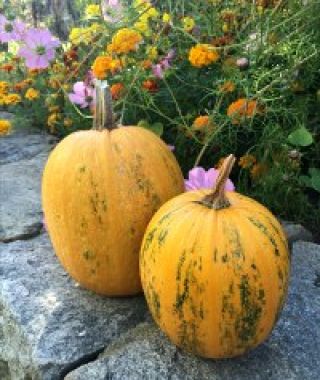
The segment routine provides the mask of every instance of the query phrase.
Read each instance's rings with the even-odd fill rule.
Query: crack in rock
[[[15,241],[24,240],[29,240],[34,238],[40,235],[43,231],[43,224],[41,223],[36,223],[28,227],[28,228],[30,231],[20,234],[6,238],[0,239],[0,242],[8,244],[9,243],[11,243]]]

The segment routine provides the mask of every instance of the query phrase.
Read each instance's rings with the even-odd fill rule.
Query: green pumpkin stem
[[[201,203],[209,207],[217,210],[229,207],[231,205],[225,194],[225,186],[227,179],[228,179],[234,164],[236,160],[233,154],[230,154],[224,161],[220,170],[219,169],[219,174],[216,182],[212,192],[204,197]]]
[[[106,129],[111,130],[116,128],[114,121],[112,107],[112,97],[109,85],[107,81],[95,80],[96,98],[96,102],[94,116],[93,129],[100,131]]]

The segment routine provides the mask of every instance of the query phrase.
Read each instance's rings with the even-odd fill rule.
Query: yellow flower
[[[158,17],[159,13],[156,8],[152,7],[152,4],[149,2],[151,1],[143,0],[135,0],[134,2],[134,6],[139,13],[142,13],[142,17],[143,16],[147,18],[154,18]]]
[[[98,56],[95,60],[92,67],[93,72],[96,78],[100,79],[104,79],[108,73],[109,72],[113,73],[119,69],[120,69],[121,65],[120,60],[116,59],[114,59],[110,56]]]
[[[56,113],[60,110],[59,106],[50,106],[49,108],[49,112],[52,113]]]
[[[8,88],[9,87],[8,82],[2,81],[0,81],[0,94],[7,94]]]
[[[225,34],[226,33],[229,31],[229,25],[227,23],[223,23],[222,30]]]
[[[100,5],[92,4],[88,4],[86,8],[85,13],[88,18],[97,17],[101,15]]]
[[[153,61],[157,59],[158,55],[158,52],[157,47],[153,46],[148,46],[146,50],[146,51],[148,58],[148,59],[153,60]]]
[[[65,70],[65,65],[61,62],[57,63],[54,63],[52,66],[52,71],[55,73],[63,73]]]
[[[134,25],[135,29],[139,31],[140,32],[145,35],[149,35],[150,34],[150,30],[149,23],[148,21],[144,21],[140,20],[141,21],[137,21]]]
[[[75,45],[79,45],[81,43],[85,43],[83,44],[87,45],[92,42],[92,41],[96,36],[98,33],[102,32],[103,28],[100,24],[96,23],[92,23],[89,27],[85,28],[73,28],[70,33],[69,35],[69,39],[71,43]]]
[[[139,45],[142,40],[142,37],[140,33],[134,30],[128,28],[124,28],[117,31],[117,33],[113,36],[112,41],[112,42],[107,48],[107,49],[110,53],[125,54],[129,53],[131,51],[136,51]]]
[[[6,105],[15,105],[19,103],[20,101],[21,103],[21,96],[18,94],[13,93],[11,94],[10,94],[6,96],[4,101]]]
[[[196,45],[190,49],[189,54],[189,60],[192,65],[196,67],[201,67],[210,65],[210,64],[215,62],[219,59],[219,55],[217,51],[210,45],[206,44],[198,44]]]
[[[245,169],[249,168],[255,164],[256,164],[256,160],[255,156],[254,156],[250,154],[245,154],[244,156],[240,157],[238,165],[244,169]]]
[[[66,117],[63,121],[63,125],[67,128],[71,127],[73,124],[73,120],[70,118]]]
[[[81,43],[82,41],[85,42],[83,39],[83,35],[85,34],[85,29],[83,28],[72,28],[72,29],[69,35],[69,39],[72,44],[77,45]]]
[[[48,117],[47,122],[47,124],[49,127],[51,133],[53,133],[55,131],[55,127],[59,120],[61,116],[61,114],[57,113],[53,113]]]
[[[2,119],[2,121],[0,118],[0,136],[2,135],[6,135],[11,131],[12,127],[12,126],[10,122],[10,121]]]
[[[25,98],[31,101],[36,99],[39,98],[39,94],[40,95],[39,91],[33,88],[29,88],[26,92],[24,96],[25,96]]]
[[[87,29],[91,35],[91,39],[93,39],[97,34],[102,33],[104,29],[102,25],[96,22],[95,22],[91,24]]]
[[[60,82],[58,78],[54,77],[53,77],[49,79],[48,82],[49,86],[54,89],[58,89],[60,86]]]
[[[0,106],[2,106],[5,104],[4,100],[5,102],[5,98],[6,96],[1,94],[0,92]]]
[[[171,20],[171,15],[168,13],[164,13],[162,17],[162,21],[165,23],[169,23]]]
[[[194,28],[195,24],[195,22],[193,18],[189,17],[184,17],[182,21],[183,22],[183,26],[184,30],[188,32],[192,30]]]

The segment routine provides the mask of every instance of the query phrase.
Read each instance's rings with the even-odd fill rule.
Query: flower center
[[[46,51],[45,47],[40,45],[38,47],[37,45],[36,51],[38,55],[44,55]]]
[[[11,23],[6,23],[4,28],[7,33],[8,31],[8,33],[13,31],[13,27]]]
[[[93,99],[93,97],[92,96],[88,96],[88,94],[85,98],[85,100],[87,103],[91,103]]]

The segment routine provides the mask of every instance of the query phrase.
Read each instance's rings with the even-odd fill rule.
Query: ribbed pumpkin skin
[[[62,264],[69,274],[83,286],[98,293],[111,296],[119,296],[136,294],[142,291],[139,275],[139,251],[145,229],[152,216],[164,202],[182,192],[184,187],[182,173],[173,155],[165,144],[151,132],[139,127],[122,127],[110,131],[106,130],[100,131],[92,130],[73,133],[60,142],[50,155],[43,174],[42,191],[43,209],[48,230],[54,249]]]
[[[175,344],[200,356],[211,358],[225,358],[240,355],[264,341],[271,331],[276,322],[283,305],[287,292],[289,272],[289,254],[286,238],[279,223],[267,209],[255,201],[235,192],[227,192],[226,196],[231,204],[229,208],[214,210],[193,201],[201,201],[211,191],[202,190],[179,195],[161,207],[152,219],[145,233],[140,255],[140,270],[143,288],[149,307],[156,322]]]

